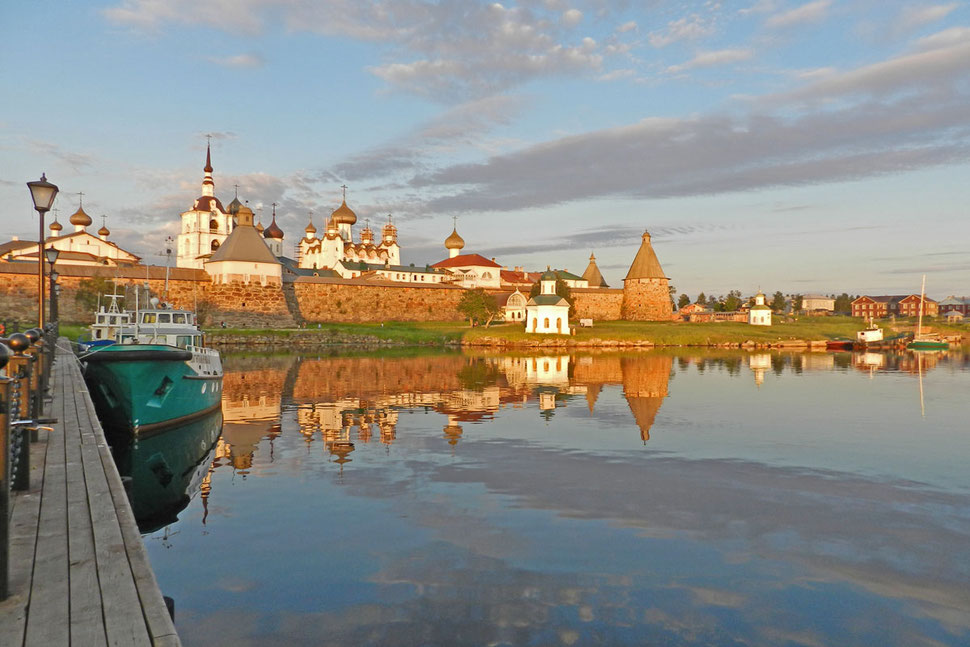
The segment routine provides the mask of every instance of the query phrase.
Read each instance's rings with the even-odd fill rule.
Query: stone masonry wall
[[[573,288],[570,293],[573,298],[576,314],[576,319],[590,318],[596,321],[609,321],[621,319],[621,313],[623,298],[623,290],[599,288]]]
[[[623,320],[640,321],[671,321],[672,310],[668,284],[668,279],[628,279],[624,281],[622,312]]]
[[[397,286],[337,283],[330,280],[301,277],[293,285],[301,316],[307,323],[326,322],[443,321],[461,320],[462,316],[456,308],[464,290],[450,286]]]

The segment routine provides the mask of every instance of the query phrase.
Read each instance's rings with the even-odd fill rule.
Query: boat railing
[[[186,349],[192,352],[211,357],[215,357],[219,356],[219,352],[216,350],[211,348],[191,345],[189,345]]]

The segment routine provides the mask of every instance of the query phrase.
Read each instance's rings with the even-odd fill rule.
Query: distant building
[[[771,326],[772,322],[772,312],[770,307],[765,304],[765,295],[760,291],[754,296],[755,301],[754,305],[750,306],[748,313],[748,323],[751,325],[766,326]]]
[[[391,223],[390,216],[381,231],[382,235],[380,242],[375,244],[375,235],[368,223],[360,232],[359,242],[353,240],[353,227],[357,222],[357,214],[346,204],[346,187],[342,187],[344,191],[343,201],[326,221],[324,234],[319,238],[311,217],[305,229],[305,237],[299,241],[299,267],[309,269],[333,269],[344,275],[337,266],[340,262],[345,265],[349,263],[366,263],[370,265],[400,265],[400,248],[397,241],[397,228]]]
[[[548,269],[540,278],[540,294],[529,299],[525,307],[526,311],[526,332],[535,333],[570,334],[568,319],[569,303],[556,293],[557,275]]]
[[[524,322],[526,317],[526,311],[527,297],[517,289],[511,292],[505,292],[495,295],[496,301],[502,315],[504,321]]]
[[[214,196],[213,170],[210,150],[208,145],[201,196],[195,200],[191,208],[181,214],[181,230],[177,238],[176,257],[176,266],[200,269],[204,267],[206,261],[225,241],[234,227],[233,213],[223,207],[220,200]],[[237,198],[230,204],[230,210],[241,205]]]
[[[852,316],[864,318],[880,318],[892,316],[916,317],[919,313],[920,295],[903,295],[861,296],[853,301],[851,305]],[[939,306],[936,301],[928,297],[924,297],[925,309],[923,315],[933,317],[939,314]]]
[[[248,206],[241,206],[236,213],[237,222],[232,232],[213,254],[206,259],[204,268],[215,284],[232,283],[271,285],[281,285],[282,265],[253,225],[253,211]]]
[[[663,271],[651,244],[651,235],[647,232],[643,232],[641,245],[624,281],[621,311],[622,318],[628,320],[641,320],[670,321],[672,313],[672,306],[669,289],[669,281]]]
[[[970,298],[966,297],[958,297],[950,295],[938,303],[938,307],[939,311],[943,316],[947,316],[951,313],[958,313],[964,316],[970,314]]]
[[[602,275],[596,263],[595,255],[591,253],[588,265],[582,276],[587,282],[588,287],[593,288],[607,288],[609,287]]]
[[[835,299],[831,297],[827,297],[823,295],[807,295],[802,297],[802,310],[809,314],[826,314],[834,312],[835,306]]]

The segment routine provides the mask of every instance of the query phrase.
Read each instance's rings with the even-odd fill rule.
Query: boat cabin
[[[124,326],[121,330],[120,343],[164,344],[181,348],[198,347],[203,347],[203,333],[196,325],[195,313],[189,311],[157,308],[138,311],[134,322]]]

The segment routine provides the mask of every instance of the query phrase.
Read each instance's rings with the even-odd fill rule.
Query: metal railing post
[[[10,500],[10,464],[11,454],[10,431],[10,393],[13,382],[12,378],[0,377],[0,600],[6,599],[9,594],[9,530],[12,508]],[[0,364],[7,357],[3,354]]]

